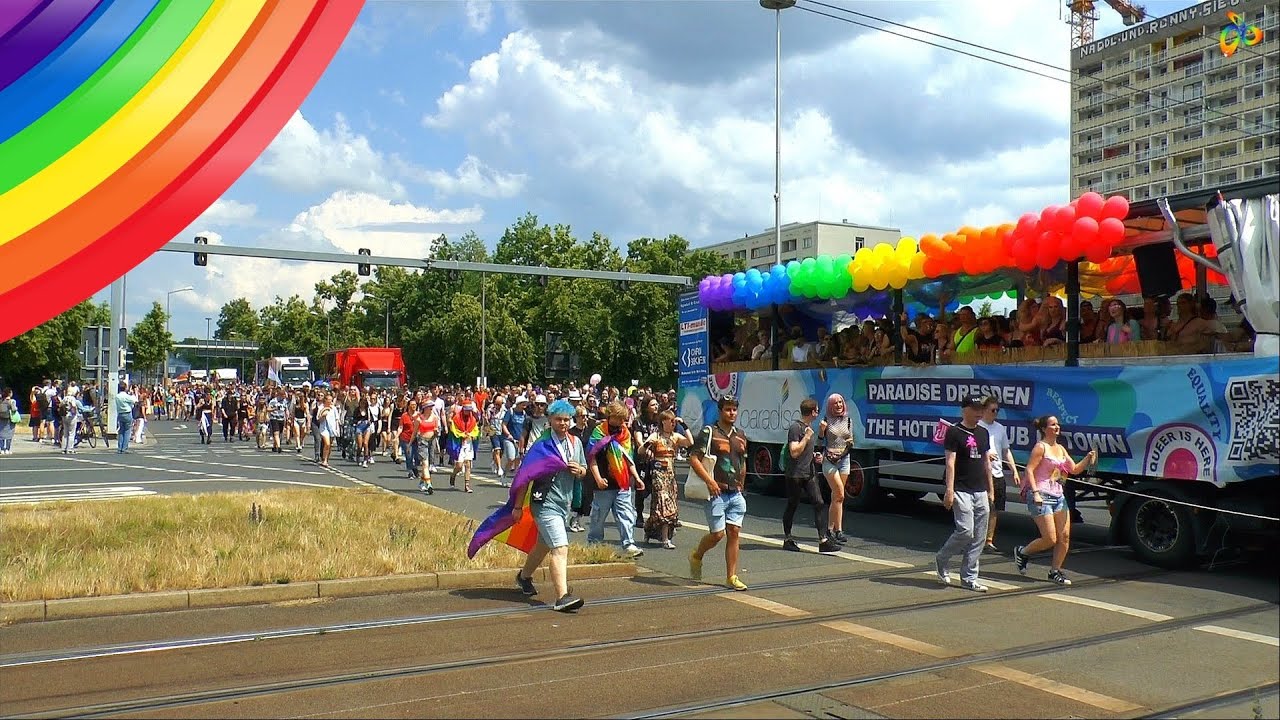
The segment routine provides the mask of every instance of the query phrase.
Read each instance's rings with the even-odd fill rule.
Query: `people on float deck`
[[[1014,548],[1014,559],[1019,572],[1025,576],[1030,555],[1052,549],[1051,567],[1047,577],[1050,581],[1063,585],[1071,585],[1062,568],[1069,550],[1071,520],[1068,510],[1062,484],[1068,475],[1078,473],[1097,460],[1097,449],[1090,450],[1081,462],[1074,462],[1068,451],[1059,443],[1060,425],[1057,416],[1041,416],[1034,423],[1042,438],[1032,449],[1023,484],[1027,506],[1041,535],[1027,545]]]
[[[979,579],[979,559],[985,543],[987,522],[994,491],[989,461],[990,441],[987,430],[979,425],[978,419],[984,405],[983,400],[976,396],[968,396],[962,400],[962,422],[949,426],[944,437],[945,465],[945,490],[942,504],[953,513],[955,529],[934,558],[937,576],[942,583],[950,586],[949,559],[957,553],[962,554],[961,573],[961,587],[977,592],[988,592]]]

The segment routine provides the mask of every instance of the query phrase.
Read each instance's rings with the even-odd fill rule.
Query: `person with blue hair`
[[[557,399],[547,408],[547,416],[564,415],[573,418],[576,411],[573,405],[567,399]]]

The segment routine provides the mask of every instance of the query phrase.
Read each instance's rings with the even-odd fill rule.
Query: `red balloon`
[[[1057,234],[1049,232],[1044,232],[1041,236],[1037,244],[1035,253],[1037,265],[1043,269],[1049,269],[1056,265],[1060,258],[1061,240]]]
[[[1016,231],[1002,230],[999,234],[1000,242],[1000,246],[1003,250],[1003,256],[1007,256],[1011,255],[1014,242],[1016,238],[1015,235]]]
[[[1075,225],[1071,225],[1071,233],[1079,243],[1080,247],[1089,247],[1098,236],[1098,222],[1092,218],[1075,218]]]
[[[1103,218],[1112,218],[1120,220],[1126,218],[1129,212],[1129,201],[1124,197],[1120,195],[1116,195],[1108,198],[1104,203],[1101,214]]]
[[[1110,216],[1099,223],[1098,236],[1098,240],[1108,246],[1114,246],[1123,240],[1125,235],[1125,226],[1121,220]]]
[[[1040,218],[1035,213],[1024,213],[1019,219],[1017,223],[1017,231],[1027,233],[1035,231]]]
[[[923,271],[925,276],[932,279],[938,277],[941,273],[941,267],[942,263],[940,258],[927,256],[923,264]]]
[[[1027,258],[1020,258],[1016,259],[1015,267],[1025,273],[1033,271],[1036,266],[1036,260],[1034,255]]]
[[[1055,214],[1052,225],[1052,229],[1064,235],[1070,232],[1076,219],[1076,210],[1069,205],[1060,207]]]
[[[1095,243],[1087,247],[1085,253],[1087,260],[1092,263],[1099,264],[1107,260],[1110,256],[1111,250],[1110,246],[1104,243],[1095,241]]]
[[[1084,249],[1087,245],[1081,242],[1074,232],[1063,237],[1059,252],[1059,257],[1063,260],[1068,261],[1077,260],[1083,255]],[[1082,218],[1083,221],[1088,218]]]
[[[975,276],[984,272],[983,265],[983,257],[976,253],[964,253],[962,260],[962,268],[965,274],[971,276]]]
[[[1039,218],[1039,225],[1038,229],[1042,231],[1047,230],[1052,228],[1055,217],[1058,211],[1058,206],[1051,205],[1043,209]]]
[[[1087,217],[1096,220],[1101,219],[1104,205],[1104,199],[1100,194],[1091,191],[1085,193],[1078,198],[1076,202],[1077,217]]]

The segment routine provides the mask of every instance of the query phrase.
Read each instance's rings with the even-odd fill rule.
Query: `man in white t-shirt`
[[[996,420],[999,408],[999,400],[994,396],[987,396],[984,400],[983,412],[978,424],[987,430],[990,438],[990,447],[988,455],[995,492],[995,497],[988,524],[985,551],[998,552],[994,542],[998,513],[1005,509],[1008,482],[1006,476],[1016,482],[1018,478],[1018,472],[1005,426]]]

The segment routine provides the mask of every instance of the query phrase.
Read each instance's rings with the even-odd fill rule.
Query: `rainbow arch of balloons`
[[[1006,268],[1027,272],[1051,269],[1060,262],[1084,259],[1094,264],[1105,262],[1126,233],[1123,221],[1129,213],[1128,199],[1118,195],[1107,197],[1088,191],[1067,205],[1046,207],[1039,213],[1025,213],[1017,222],[981,228],[965,226],[944,235],[925,234],[918,239],[903,236],[895,245],[887,243],[861,248],[854,255],[820,256],[773,266],[768,272],[756,269],[704,278],[698,284],[700,302],[710,310],[725,311],[743,309],[756,310],[772,304],[839,299],[852,292],[903,288],[909,282],[957,274],[982,275]]]

